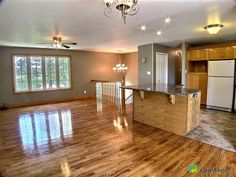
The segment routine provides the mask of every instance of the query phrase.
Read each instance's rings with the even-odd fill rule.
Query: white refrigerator
[[[235,65],[235,61],[233,60],[221,60],[219,61],[209,61],[208,64],[208,80],[207,101],[207,108],[215,109],[220,110],[227,111],[231,112],[232,110],[233,101],[234,87],[234,81]]]

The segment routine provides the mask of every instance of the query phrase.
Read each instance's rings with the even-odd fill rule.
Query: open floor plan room
[[[43,0],[0,0],[0,177],[147,177],[236,177],[236,7],[236,0],[92,0]]]
[[[235,153],[197,141],[171,133],[140,123],[132,121],[132,107],[128,106],[125,112],[121,112],[115,105],[108,102],[98,103],[93,99],[63,103],[14,109],[1,113],[1,144],[4,145],[0,150],[1,155],[0,164],[2,173],[7,176],[56,176],[162,176],[189,176],[187,171],[190,163],[198,163],[200,168],[215,166],[222,168],[226,167],[231,170],[226,176],[234,176],[233,172],[236,168],[235,161],[236,157]],[[102,110],[98,112],[97,109],[100,105],[97,104],[102,104]]]

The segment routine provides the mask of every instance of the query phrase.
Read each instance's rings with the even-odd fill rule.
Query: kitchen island
[[[182,88],[175,85],[169,84],[152,84],[150,85],[146,85],[126,86],[121,89],[129,89],[133,90],[133,120],[152,126],[174,133],[180,135],[184,135],[188,132],[194,128],[199,125],[200,101],[201,94],[199,90]]]

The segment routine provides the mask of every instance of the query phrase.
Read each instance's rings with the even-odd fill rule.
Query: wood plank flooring
[[[132,107],[127,107],[126,112],[120,112],[116,106],[108,102],[102,103],[92,99],[87,100],[14,109],[0,112],[0,172],[3,177],[61,177],[80,176],[84,177],[91,176],[108,176],[155,177],[208,176],[223,176],[236,177],[236,153],[225,150],[155,128],[136,122],[132,122]],[[203,173],[199,171],[204,168],[227,168],[227,173]],[[198,173],[189,173],[187,170],[191,164],[198,164]]]

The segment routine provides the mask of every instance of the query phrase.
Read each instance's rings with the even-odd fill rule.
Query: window
[[[70,62],[70,58],[67,56],[58,56],[60,57],[52,56],[26,56],[14,55],[13,57],[14,75],[15,93],[26,92],[39,91],[48,90],[67,89],[71,88],[71,83]]]
[[[16,92],[19,92],[28,90],[28,80],[27,63],[27,58],[25,57],[20,56],[14,59],[14,67],[15,73],[14,71],[15,75],[14,73],[16,87],[15,88]]]
[[[53,89],[57,88],[57,78],[56,80],[57,75],[56,72],[57,74],[56,69],[56,58],[54,57],[46,57],[45,60],[45,64],[46,80],[46,88],[49,89]]]
[[[32,86],[32,90],[41,90],[43,89],[43,85],[42,68],[42,58],[40,57],[30,57],[31,67],[31,78]]]
[[[70,79],[69,77],[70,73],[69,62],[68,58],[59,58],[59,72],[60,84],[60,88],[68,88],[70,85]]]

